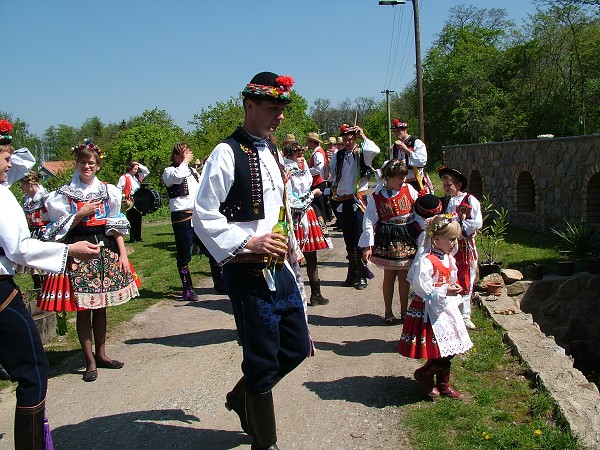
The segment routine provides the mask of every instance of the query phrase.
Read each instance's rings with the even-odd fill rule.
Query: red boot
[[[462,394],[453,388],[450,383],[450,366],[440,368],[437,374],[437,389],[439,390],[439,394],[446,397],[450,397],[456,399],[460,398]]]
[[[432,362],[434,361],[428,360],[425,365],[418,369],[414,372],[414,376],[429,397],[433,399],[440,396],[440,392],[436,386],[434,380],[434,376],[439,369],[439,367]]]

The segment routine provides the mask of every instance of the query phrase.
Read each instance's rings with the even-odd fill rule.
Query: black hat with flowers
[[[391,124],[390,129],[397,129],[404,128],[408,128],[408,123],[397,118],[394,118]]]
[[[462,182],[461,191],[465,190],[467,186],[467,179],[458,169],[452,168],[447,167],[443,165],[438,170],[438,174],[440,178],[445,175],[449,175]]]
[[[10,144],[12,141],[12,137],[11,133],[13,128],[13,125],[7,120],[4,119],[0,120],[0,145]]]
[[[277,102],[290,103],[291,101],[290,92],[295,80],[290,76],[281,76],[271,72],[261,72],[254,76],[251,81],[247,84],[242,92],[242,96],[252,98],[265,99]]]
[[[351,126],[347,124],[342,124],[340,127],[340,136],[349,135],[349,134],[353,134],[353,135],[357,133],[357,129],[356,126]]]

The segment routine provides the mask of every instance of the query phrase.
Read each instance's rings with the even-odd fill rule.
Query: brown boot
[[[456,399],[460,398],[462,394],[453,388],[450,383],[450,366],[440,368],[438,372],[436,377],[437,381],[436,385],[439,392],[441,396],[450,397]]]
[[[436,398],[440,396],[440,392],[436,386],[434,380],[434,376],[439,369],[440,368],[429,359],[425,364],[425,365],[418,369],[414,372],[414,376],[426,393],[431,399]]]

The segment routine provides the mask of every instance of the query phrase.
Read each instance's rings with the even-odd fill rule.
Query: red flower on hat
[[[422,197],[430,193],[429,192],[426,188],[424,188],[420,190],[418,194],[418,197]]]
[[[393,119],[392,123],[394,127],[398,127],[399,123],[400,125],[400,120],[398,118],[394,118],[396,119]]]
[[[285,92],[290,90],[292,87],[294,83],[294,79],[290,76],[280,76],[275,79],[276,84],[279,88],[280,89]]]
[[[445,165],[440,166],[437,170],[439,172],[444,169],[448,167]]]
[[[13,127],[13,125],[8,121],[4,119],[3,119],[1,120],[0,121],[0,133],[4,134],[4,135],[8,134],[12,131]]]
[[[347,132],[347,131],[349,127],[347,124],[342,124],[340,128],[340,131],[342,134]]]

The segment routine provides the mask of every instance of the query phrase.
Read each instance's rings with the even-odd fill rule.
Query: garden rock
[[[507,284],[506,289],[507,295],[511,297],[514,297],[524,293],[527,288],[528,284],[527,283],[519,282],[515,282],[511,284]]]
[[[523,274],[519,271],[515,269],[502,269],[501,274],[504,281],[506,285],[508,285],[521,280],[523,279]]]

